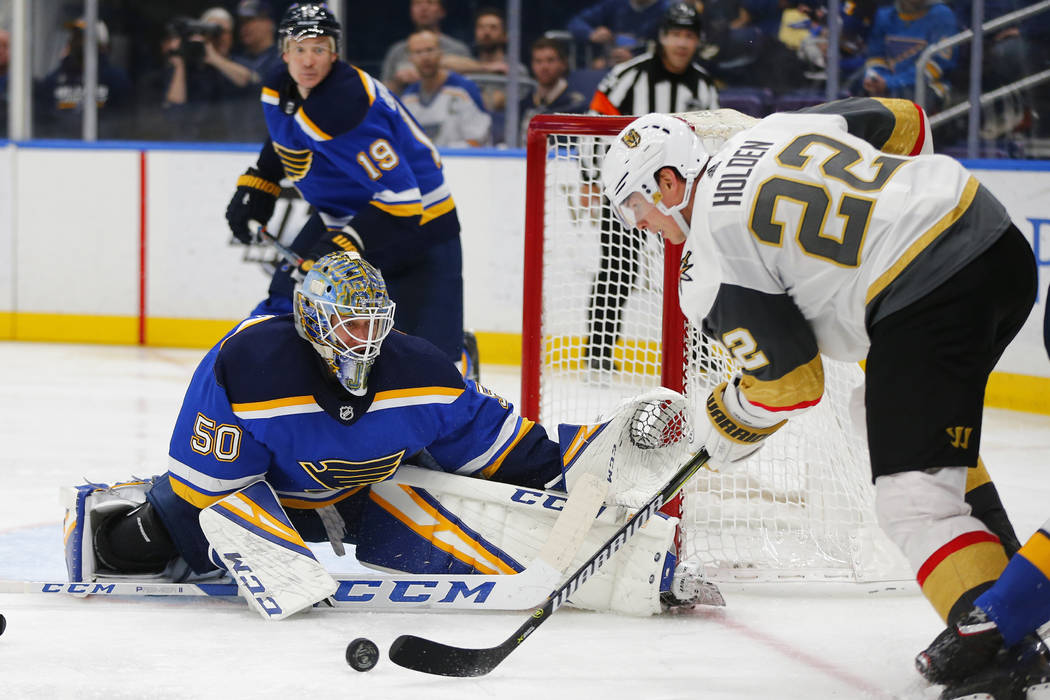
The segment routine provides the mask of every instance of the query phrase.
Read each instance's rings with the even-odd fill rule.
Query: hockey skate
[[[676,568],[668,589],[660,592],[661,606],[665,612],[675,612],[681,610],[688,610],[700,605],[720,607],[725,607],[725,601],[718,587],[713,583],[706,580],[701,567],[692,563],[680,563]]]
[[[1003,650],[997,655],[993,664],[962,680],[949,683],[940,696],[940,700],[1045,700],[1050,697],[1050,653],[1044,643],[1034,635],[1030,635],[1010,649]]]
[[[915,660],[916,668],[923,677],[931,683],[940,684],[963,678],[991,663],[1003,644],[1003,639],[996,625],[982,609],[976,607],[957,622],[942,631],[926,649],[918,654]]]

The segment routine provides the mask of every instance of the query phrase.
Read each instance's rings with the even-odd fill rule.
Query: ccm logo
[[[266,587],[253,573],[251,568],[242,561],[242,556],[238,553],[225,553],[221,556],[227,563],[228,570],[235,576],[248,592],[252,594],[262,609],[269,615],[281,614],[283,611],[273,598],[267,595]]]
[[[561,511],[567,499],[567,496],[554,495],[547,493],[518,488],[510,500],[527,505],[541,504],[543,508],[549,509],[553,511]]]

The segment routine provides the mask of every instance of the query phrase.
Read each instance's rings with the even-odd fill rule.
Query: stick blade
[[[401,635],[389,646],[388,657],[393,663],[415,671],[436,675],[459,677],[475,677],[485,675],[495,668],[506,655],[501,647],[486,649],[470,649],[451,646],[412,635]]]

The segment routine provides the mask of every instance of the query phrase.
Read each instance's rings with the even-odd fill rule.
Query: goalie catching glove
[[[739,386],[741,377],[738,375],[729,382],[724,382],[713,389],[706,402],[706,413],[710,424],[708,433],[703,443],[707,448],[712,466],[719,468],[744,460],[763,446],[765,440],[786,423],[786,419],[767,426],[753,424],[762,420],[752,416],[746,410]]]
[[[237,189],[226,210],[226,218],[232,233],[237,240],[247,245],[252,243],[252,234],[249,228],[249,221],[255,220],[265,225],[273,215],[277,199],[281,192],[281,185],[266,178],[255,168],[250,168],[237,179]]]

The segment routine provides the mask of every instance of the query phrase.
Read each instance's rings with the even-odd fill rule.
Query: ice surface
[[[940,630],[940,622],[913,585],[882,592],[836,584],[802,584],[760,588],[724,587],[727,608],[643,619],[563,609],[490,675],[479,679],[433,678],[402,669],[387,660],[385,650],[398,634],[412,633],[459,645],[490,646],[502,641],[523,621],[525,613],[380,614],[318,609],[275,624],[263,621],[241,601],[185,598],[116,599],[0,594],[0,610],[9,622],[0,642],[0,698],[407,698],[418,700],[601,698],[605,700],[680,698],[930,698],[938,694],[920,684],[911,659]],[[89,480],[106,481],[164,473],[170,428],[201,351],[0,342],[0,579],[64,579],[58,487]],[[982,451],[1023,540],[1050,515],[1050,417],[991,410],[986,415]],[[383,652],[377,668],[358,674],[344,662],[345,644],[359,635],[373,639]],[[514,401],[518,397],[517,371],[485,366],[483,382]]]

